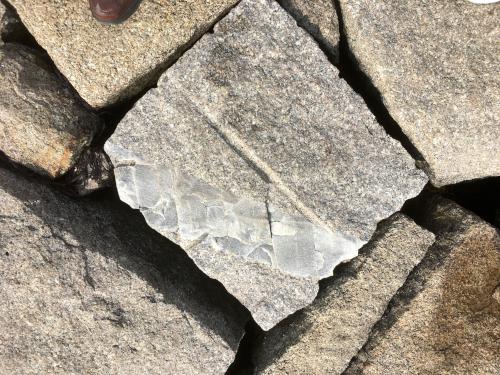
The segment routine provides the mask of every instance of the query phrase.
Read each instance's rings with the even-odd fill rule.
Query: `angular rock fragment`
[[[44,61],[29,48],[18,44],[4,44],[0,49],[0,151],[6,154],[10,159],[44,175],[55,178],[67,172],[74,164],[82,151],[89,146],[94,136],[102,128],[99,118],[83,106],[73,94]]]
[[[235,4],[238,0],[213,0],[207,1],[191,0],[175,1],[169,0],[143,1],[138,10],[127,22],[118,26],[103,25],[94,20],[88,8],[88,1],[80,0],[11,0],[21,18],[38,42],[49,54],[61,72],[85,100],[93,107],[103,107],[134,96],[155,82],[161,72],[178,57],[183,50],[210,28],[217,18]]]
[[[390,308],[365,346],[344,374],[498,374],[500,370],[500,302],[497,297],[500,280],[500,233],[495,228],[453,203],[438,199],[425,209],[426,225],[436,233],[436,243],[391,303]]]
[[[500,9],[498,5],[476,5],[466,1],[412,0],[378,2],[369,0],[354,1],[340,0],[344,25],[349,46],[360,66],[378,90],[389,112],[425,159],[428,176],[436,187],[478,178],[500,175],[500,75],[499,69],[500,43],[500,28],[498,24]]]
[[[334,60],[338,60],[338,44],[340,39],[338,19],[333,0],[277,0],[296,20],[298,24],[303,27],[316,38]]]
[[[256,353],[257,374],[306,374],[310,375],[339,374],[347,367],[351,359],[365,343],[373,326],[382,316],[391,298],[403,284],[413,267],[418,264],[433,241],[434,236],[403,215],[397,214],[389,219],[376,233],[372,241],[361,251],[359,256],[328,281],[313,304],[268,332]]]
[[[5,374],[173,374],[223,374],[233,360],[248,314],[218,285],[199,272],[186,255],[148,228],[126,209],[109,202],[73,201],[46,187],[16,176],[6,170],[0,169],[0,351],[0,373]]]
[[[354,257],[358,249],[370,238],[378,222],[400,208],[405,200],[417,194],[426,182],[425,174],[414,167],[414,162],[399,144],[387,136],[366,107],[362,99],[343,81],[313,40],[277,3],[267,0],[248,1],[244,0],[214,28],[214,33],[206,35],[160,78],[158,88],[148,92],[126,116],[105,146],[114,165],[117,184],[121,199],[142,212],[150,226],[182,246],[206,274],[217,279],[248,308],[259,325],[267,330],[285,317],[313,300],[317,291],[317,280],[331,275],[336,264]]]

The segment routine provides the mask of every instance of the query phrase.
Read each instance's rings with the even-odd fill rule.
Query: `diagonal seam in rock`
[[[226,126],[217,124],[217,122],[210,118],[209,114],[201,110],[195,101],[190,98],[188,94],[183,97],[192,105],[192,109],[196,111],[200,116],[206,119],[210,127],[214,129],[219,136],[240,156],[257,172],[259,176],[265,176],[268,182],[272,183],[282,194],[286,196],[296,209],[310,221],[328,229],[329,225],[316,215],[313,210],[300,200],[297,195],[293,192],[275,171],[268,164],[258,157],[254,150],[250,147],[232,130]],[[184,89],[179,91],[185,93]]]

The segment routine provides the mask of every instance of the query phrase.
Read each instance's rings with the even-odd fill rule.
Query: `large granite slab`
[[[183,252],[146,226],[130,209],[105,201],[74,201],[47,187],[0,168],[0,374],[93,374],[97,375],[120,374],[224,374],[234,358],[248,315],[221,287],[201,273]]]
[[[333,0],[277,0],[296,20],[298,24],[309,32],[318,42],[321,46],[335,62],[338,62],[338,46],[340,38],[339,28],[339,24],[334,2]]]
[[[23,45],[7,43],[0,47],[0,151],[6,154],[10,159],[46,176],[54,178],[61,176],[74,166],[83,151],[89,147],[94,137],[101,129],[102,124],[98,116],[83,105],[69,88],[43,59],[39,57],[37,52]]]
[[[381,226],[374,236],[357,257],[326,283],[313,304],[281,323],[266,334],[262,342],[256,350],[255,361],[257,374],[306,374],[310,375],[341,374],[367,340],[374,325],[382,316],[391,298],[404,283],[410,272],[421,260],[432,243],[435,236],[417,225],[404,215],[396,214]]]
[[[278,3],[268,0],[244,0],[221,21],[160,78],[157,88],[148,92],[123,119],[105,147],[114,164],[118,190],[122,200],[141,211],[151,226],[183,247],[205,273],[217,279],[248,308],[260,326],[267,330],[285,317],[313,300],[317,291],[317,280],[330,276],[335,265],[356,255],[357,251],[372,235],[378,222],[399,209],[407,199],[418,194],[426,182],[425,174],[415,168],[414,162],[399,143],[389,137],[377,123],[361,98],[338,76],[338,72],[311,38]]]
[[[389,112],[424,158],[428,175],[436,187],[468,180],[500,175],[500,70],[500,28],[498,24],[500,9],[498,5],[477,5],[465,0],[451,1],[430,0],[376,1],[366,0],[356,1],[340,0],[344,25],[349,46],[360,66],[378,90]]]
[[[436,243],[391,303],[391,307],[373,333],[370,339],[345,374],[385,374],[498,374],[500,369],[500,234],[498,230],[452,202],[437,199],[422,211],[427,226],[436,233]]]
[[[191,0],[175,1],[167,0],[143,1],[138,10],[126,23],[119,25],[102,25],[92,18],[87,0],[11,0],[22,20],[41,46],[47,51],[60,71],[91,106],[100,108],[134,96],[149,86],[153,85],[162,71],[199,37],[204,34],[220,16],[236,3],[236,0],[213,0],[207,1]]]

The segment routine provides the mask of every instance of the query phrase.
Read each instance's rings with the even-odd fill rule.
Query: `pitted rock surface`
[[[207,1],[191,0],[175,1],[167,0],[143,1],[135,14],[122,25],[102,25],[92,18],[87,0],[11,0],[22,20],[41,46],[47,51],[58,68],[83,98],[93,107],[100,108],[130,98],[153,85],[162,71],[199,37],[210,28],[217,19],[236,3],[236,0],[213,0]]]
[[[114,163],[117,184],[121,199],[140,210],[153,228],[182,246],[206,274],[213,275],[223,262],[230,264],[237,256],[239,261],[252,263],[253,271],[223,278],[225,287],[249,309],[260,326],[267,330],[288,315],[311,302],[317,291],[317,280],[329,276],[336,265],[356,255],[357,250],[370,238],[378,222],[399,209],[406,200],[418,194],[426,182],[424,173],[416,169],[413,161],[399,143],[390,138],[378,124],[360,97],[345,83],[314,41],[278,3],[266,0],[249,1],[244,0],[221,21],[161,77],[157,88],[148,92],[125,117],[104,148]],[[277,272],[290,279],[290,283],[273,283]],[[280,299],[272,298],[271,288],[279,289]],[[211,256],[207,259],[199,258],[200,248]]]
[[[184,253],[145,225],[141,217],[130,212],[129,208],[106,201],[72,200],[51,188],[0,169],[0,360],[0,374],[181,374],[224,374],[234,358],[248,314],[222,287],[201,273]]]
[[[340,0],[344,25],[348,44],[361,69],[368,77],[379,92],[390,114],[425,159],[427,172],[433,184],[438,187],[463,181],[493,176],[500,176],[500,114],[500,27],[498,22],[500,11],[498,4],[478,5],[465,0],[450,1],[430,0],[377,1],[365,0],[358,1]]]

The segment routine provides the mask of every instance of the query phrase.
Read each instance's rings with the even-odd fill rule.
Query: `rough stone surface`
[[[500,28],[498,23],[500,9],[498,5],[476,5],[464,0],[456,1],[425,0],[379,1],[363,0],[359,1],[340,0],[344,24],[349,45],[360,66],[380,92],[383,100],[390,113],[427,162],[427,171],[434,185],[440,186],[483,177],[500,175],[500,92],[499,58],[500,54]]]
[[[49,177],[59,177],[71,168],[80,154],[91,142],[94,135],[101,127],[99,118],[83,106],[61,80],[33,50],[18,44],[4,44],[0,49],[0,151],[4,153],[11,159]]]
[[[333,0],[277,0],[296,20],[298,24],[312,34],[320,44],[337,63],[338,61],[338,47],[340,36],[338,19]]]
[[[317,292],[317,280],[331,275],[335,265],[354,256],[359,248],[370,238],[378,222],[400,208],[405,200],[419,193],[426,181],[425,174],[415,168],[414,162],[398,143],[385,134],[359,96],[343,81],[313,40],[276,2],[267,0],[243,1],[214,28],[214,33],[206,35],[160,78],[158,88],[148,92],[126,116],[105,146],[113,162],[120,198],[133,207],[140,209],[151,226],[183,247],[209,276],[222,265],[231,263],[235,260],[255,263],[247,273],[235,272],[234,278],[225,276],[224,286],[245,305],[264,329],[268,329],[298,308],[309,304]],[[288,282],[276,283],[277,273],[287,278]],[[199,258],[199,248],[210,255],[209,259]]]
[[[313,304],[290,318],[267,333],[256,354],[257,374],[308,374],[312,375],[339,374],[347,367],[351,359],[365,343],[373,326],[383,314],[391,298],[403,284],[413,267],[418,264],[433,241],[434,235],[418,226],[404,215],[396,214],[387,221],[376,233],[372,241],[361,251],[359,256],[328,281]]]
[[[371,339],[353,362],[346,374],[496,374],[500,373],[500,302],[498,298],[500,281],[500,233],[494,228],[451,202],[440,200],[432,204],[426,211],[427,223],[430,229],[436,232],[436,243],[391,304],[391,308],[372,335]]]
[[[232,361],[248,315],[222,287],[202,274],[182,251],[147,227],[140,216],[131,215],[128,208],[107,203],[87,201],[75,202],[42,185],[18,177],[0,168],[0,364],[0,374],[223,374]]]
[[[161,72],[178,57],[184,49],[211,27],[218,17],[235,4],[237,0],[211,0],[207,1],[191,0],[175,1],[169,0],[143,1],[138,10],[126,23],[119,25],[102,25],[93,19],[88,8],[88,1],[62,0],[11,0],[23,21],[39,43],[49,54],[61,72],[89,104],[95,107],[102,107],[133,96],[154,83]]]

